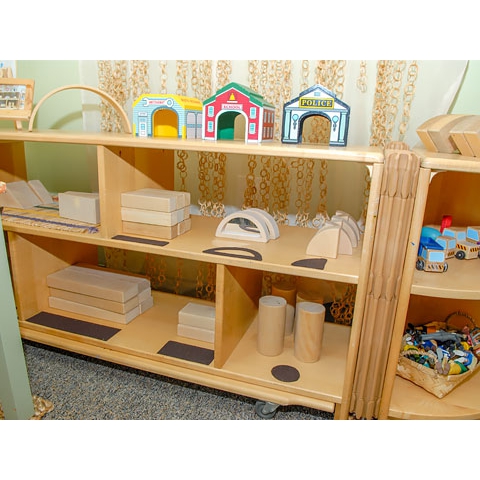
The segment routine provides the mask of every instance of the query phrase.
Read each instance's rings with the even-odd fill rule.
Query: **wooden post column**
[[[368,281],[364,318],[361,329],[357,360],[352,389],[350,408],[351,415],[358,419],[366,419],[377,418],[382,394],[388,357],[399,294],[416,191],[421,160],[402,142],[393,142],[385,148],[385,170],[382,182],[377,225],[375,235],[371,267]]]

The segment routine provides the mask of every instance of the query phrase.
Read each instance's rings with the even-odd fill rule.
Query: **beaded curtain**
[[[447,111],[460,84],[467,63],[462,61],[437,62],[433,61],[396,60],[389,61],[302,60],[101,60],[80,62],[80,72],[86,83],[96,86],[113,96],[132,119],[132,103],[141,93],[169,93],[195,97],[203,101],[230,82],[240,83],[257,92],[276,107],[274,139],[280,141],[283,105],[314,84],[322,84],[351,107],[348,145],[382,147],[392,140],[402,140],[412,146],[419,142],[414,129],[427,119]],[[269,211],[280,224],[316,227],[316,219],[322,219],[342,209],[361,221],[365,217],[370,181],[368,169],[360,165],[304,159],[295,159],[266,155],[226,155],[222,153],[177,151],[176,156],[176,189],[192,192],[192,212],[208,216],[223,217],[233,209],[258,207]],[[209,264],[189,265],[184,261],[149,255],[139,258],[134,254],[108,249],[107,260],[112,266],[144,271],[152,278],[152,286],[162,288],[170,281],[168,289],[176,293],[192,290],[191,278],[195,277],[196,297],[214,299],[215,267]],[[86,128],[109,132],[121,131],[121,124],[115,111],[102,101],[96,114],[84,115]],[[312,117],[305,122],[302,143],[328,144],[330,124],[321,117]],[[273,280],[268,274],[264,288],[267,293]],[[346,290],[340,295],[354,298],[354,291]],[[333,183],[335,188],[326,188]]]

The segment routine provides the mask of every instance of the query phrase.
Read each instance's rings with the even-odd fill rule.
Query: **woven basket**
[[[443,398],[449,393],[474,375],[480,368],[480,362],[474,370],[469,370],[463,373],[455,375],[444,375],[440,374],[435,370],[424,366],[400,355],[397,367],[397,374],[421,387],[425,390],[439,398]],[[453,317],[458,316],[465,317],[470,320],[473,326],[476,327],[475,321],[469,316],[461,312],[454,312],[447,317],[445,324],[450,327],[449,322],[451,322]]]
[[[464,373],[456,375],[442,375],[434,370],[401,356],[397,365],[397,374],[403,378],[411,381],[437,397],[442,398],[468,379],[478,371],[479,367],[474,370],[470,370]]]

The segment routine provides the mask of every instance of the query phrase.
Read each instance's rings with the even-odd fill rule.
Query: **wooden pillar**
[[[350,412],[355,418],[362,419],[377,418],[385,379],[388,357],[399,294],[415,197],[420,165],[420,159],[403,142],[393,142],[385,148],[385,166],[382,184],[371,266],[368,282],[366,300],[350,404]]]

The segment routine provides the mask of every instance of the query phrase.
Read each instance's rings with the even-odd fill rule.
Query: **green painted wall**
[[[27,159],[28,175],[30,179],[40,179],[49,191],[55,192],[68,190],[93,191],[97,190],[97,179],[95,161],[95,153],[91,147],[64,145],[53,148],[49,145],[32,144],[27,144]],[[43,96],[56,88],[67,85],[80,83],[79,62],[75,60],[37,60],[33,61],[21,60],[17,62],[17,78],[35,78],[34,103],[38,102]],[[48,99],[38,112],[35,128],[42,129],[83,130],[82,119],[81,92],[77,90],[63,91]],[[451,113],[461,113],[480,114],[480,97],[478,85],[480,85],[480,60],[472,60],[469,64],[462,86],[451,109]]]
[[[60,192],[69,190],[78,191],[93,191],[97,190],[96,179],[96,166],[92,164],[91,147],[75,145],[57,145],[53,148],[48,144],[27,143],[26,147],[27,165],[27,171],[29,179],[40,179],[49,192]],[[35,80],[34,97],[34,104],[54,89],[68,85],[80,83],[79,68],[79,62],[71,60],[27,61],[17,61],[17,78],[31,78]],[[56,94],[46,100],[37,113],[34,127],[43,130],[49,129],[69,131],[83,131],[81,96],[81,90],[67,90]]]
[[[480,60],[471,60],[468,65],[466,74],[465,76],[459,92],[451,109],[451,113],[480,115]]]

